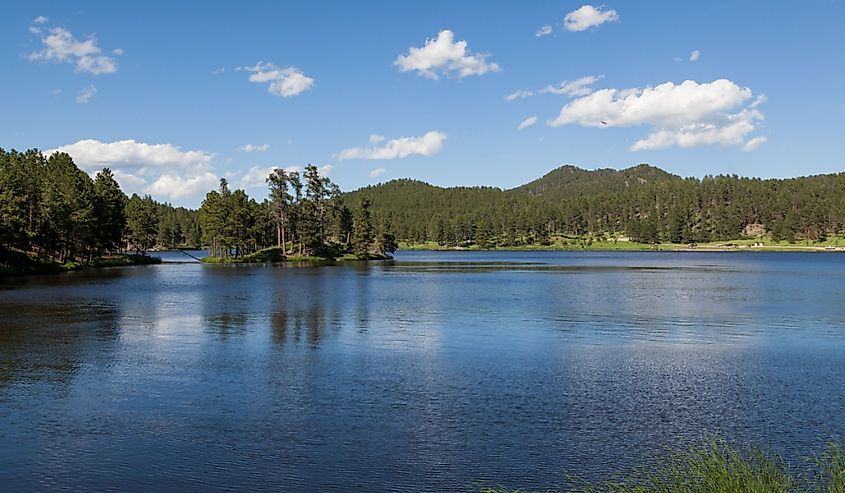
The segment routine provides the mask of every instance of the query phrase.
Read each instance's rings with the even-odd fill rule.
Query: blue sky
[[[222,175],[260,199],[264,194],[263,177],[271,167],[321,166],[344,190],[404,176],[442,185],[519,186],[565,163],[587,168],[623,168],[645,162],[684,176],[726,173],[764,177],[781,177],[842,171],[845,100],[842,95],[845,7],[838,1],[615,2],[586,4],[582,1],[485,2],[19,2],[5,7],[0,49],[4,68],[0,83],[0,147],[67,150],[86,171],[111,166],[125,190],[194,207]]]

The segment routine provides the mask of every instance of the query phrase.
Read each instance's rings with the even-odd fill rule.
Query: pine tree
[[[373,243],[374,237],[373,226],[371,220],[370,209],[371,203],[368,198],[362,197],[358,202],[353,215],[352,246],[354,254],[361,258],[366,258],[369,254]]]

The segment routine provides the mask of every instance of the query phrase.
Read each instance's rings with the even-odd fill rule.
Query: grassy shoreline
[[[779,252],[845,252],[845,240],[838,239],[825,242],[804,244],[783,242],[775,242],[756,239],[737,239],[725,241],[696,244],[684,244],[666,243],[656,244],[640,243],[627,240],[609,241],[583,241],[579,240],[565,241],[555,241],[545,245],[533,244],[504,247],[483,248],[477,245],[459,246],[444,246],[434,242],[415,243],[399,242],[399,250],[404,251],[655,251],[678,252],[741,252],[756,251]]]
[[[769,448],[754,447],[740,450],[721,439],[705,438],[698,443],[683,449],[670,450],[658,457],[653,465],[646,467],[639,467],[619,477],[598,482],[590,482],[574,477],[569,478],[569,486],[559,491],[593,493],[729,493],[739,492],[774,493],[822,492],[833,493],[845,493],[845,449],[841,443],[829,442],[820,454],[802,458],[796,463],[789,463]],[[512,489],[498,486],[481,488],[481,493],[527,493],[534,490]]]

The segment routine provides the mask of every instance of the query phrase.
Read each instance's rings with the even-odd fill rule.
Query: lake
[[[5,491],[61,490],[180,491],[245,490],[300,491],[475,491],[482,484],[553,489],[571,473],[596,480],[647,462],[663,449],[716,433],[737,444],[770,445],[791,460],[819,451],[826,440],[845,436],[845,256],[833,253],[501,252],[398,252],[394,262],[316,267],[272,267],[172,263],[0,281],[0,483]],[[191,260],[172,252],[164,260]]]

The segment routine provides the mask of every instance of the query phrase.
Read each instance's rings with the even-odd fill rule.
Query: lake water
[[[845,255],[826,253],[733,253],[399,252],[395,261],[381,264],[310,267],[227,266],[187,263],[102,270],[0,281],[0,482],[4,491],[31,490],[209,491],[214,490],[339,491],[474,491],[481,484],[547,489],[564,483],[568,473],[595,479],[646,462],[664,447],[698,439],[707,431],[741,444],[768,444],[791,460],[817,451],[828,438],[845,438]],[[167,254],[169,260],[191,260],[182,254]]]

